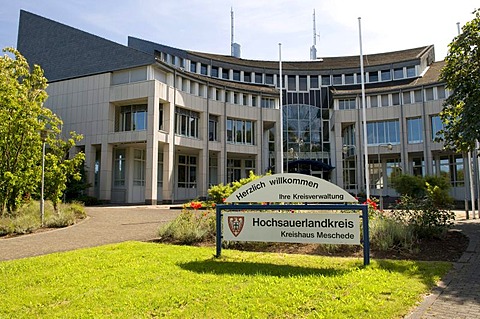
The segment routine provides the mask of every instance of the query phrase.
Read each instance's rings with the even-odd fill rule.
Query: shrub
[[[235,181],[229,184],[225,185],[221,184],[210,187],[208,191],[209,199],[215,203],[219,204],[224,202],[224,200],[230,196],[234,192],[242,186],[252,181],[262,177],[262,175],[255,175],[252,170],[249,173],[249,177],[240,179],[239,181]]]
[[[30,233],[41,227],[40,216],[40,203],[37,201],[30,201],[7,217],[0,219],[0,236],[15,234],[23,234]],[[85,211],[82,205],[78,203],[66,204],[60,204],[57,211],[55,211],[51,202],[49,201],[45,201],[44,212],[44,223],[46,227],[63,227],[71,225],[77,220],[87,217]]]
[[[382,251],[386,251],[391,249],[412,251],[417,240],[412,227],[406,224],[388,217],[370,219],[369,224],[369,230],[371,247]]]
[[[448,229],[452,225],[456,215],[449,209],[440,209],[438,205],[435,204],[435,191],[433,190],[427,194],[424,198],[414,198],[407,196],[403,196],[392,212],[392,215],[394,219],[412,226],[415,233],[418,237],[423,238],[442,237]]]
[[[422,177],[405,174],[400,174],[392,178],[392,186],[399,194],[403,195],[407,195],[411,197],[415,197],[417,196],[421,197],[425,195],[425,181]]]
[[[208,191],[209,199],[215,203],[219,204],[221,203],[233,193],[232,189],[230,185],[230,184],[225,185],[221,184],[217,185],[215,185],[210,187]]]
[[[426,197],[426,196],[433,200],[433,204],[437,207],[449,209],[453,203],[453,199],[449,194],[449,190],[451,186],[448,180],[441,176],[425,176],[427,177],[414,176],[406,174],[402,174],[394,177],[392,177],[392,186],[397,192],[403,196],[407,196],[411,198],[416,198],[420,199]]]
[[[57,211],[50,214],[47,219],[46,217],[45,224],[46,227],[59,228],[69,226],[75,224],[76,220],[85,218],[86,214],[84,209],[83,204],[76,202],[69,204],[59,204]]]
[[[208,210],[204,211],[200,211],[188,209],[183,209],[180,215],[171,222],[160,227],[157,234],[162,238],[168,239],[183,244],[190,244],[207,240],[213,238],[215,235],[215,213]]]

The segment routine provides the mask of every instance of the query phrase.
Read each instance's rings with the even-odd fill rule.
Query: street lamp
[[[393,148],[392,144],[388,143],[389,144],[378,144],[377,147],[377,152],[379,167],[379,175],[380,199],[380,211],[383,211],[383,191],[384,181],[383,166],[381,162],[380,153],[380,147],[383,147],[389,149],[387,150],[392,150]]]

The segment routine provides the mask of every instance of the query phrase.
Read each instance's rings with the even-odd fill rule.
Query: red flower
[[[200,202],[192,202],[190,205],[190,207],[196,210],[200,209],[202,207],[202,203]]]
[[[378,210],[378,206],[376,202],[368,198],[363,204],[368,204],[369,206],[370,207],[375,210]]]

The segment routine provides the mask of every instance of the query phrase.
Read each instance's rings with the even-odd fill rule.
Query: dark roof
[[[256,69],[264,71],[269,70],[274,73],[278,71],[279,65],[279,61],[266,61],[243,59],[230,56],[192,51],[184,50],[159,44],[149,41],[132,37],[128,37],[128,44],[129,46],[147,53],[153,54],[154,51],[158,51],[199,62],[231,68],[235,66],[241,69]],[[364,55],[364,66],[367,70],[371,67],[377,67],[385,65],[402,65],[407,62],[417,61],[411,65],[417,64],[424,55],[432,55],[431,59],[434,60],[434,50],[433,45],[430,45],[411,49],[368,55]],[[326,57],[321,61],[301,61],[297,62],[287,61],[282,61],[282,69],[287,72],[290,71],[295,72],[302,71],[306,72],[311,71],[325,71],[351,69],[360,69],[360,60],[359,56],[344,56],[342,57]]]
[[[373,84],[365,84],[365,93],[376,93],[394,91],[411,89],[416,87],[433,85],[440,83],[439,78],[441,70],[445,64],[445,61],[441,61],[437,62],[433,62],[422,76],[410,79],[406,79],[402,81],[392,81],[390,86],[387,81]],[[331,88],[332,93],[336,95],[344,95],[361,94],[361,89],[360,85],[350,86],[337,86]]]
[[[154,57],[145,53],[94,35],[34,14],[21,9],[17,44],[17,48],[31,65],[38,64],[44,69],[45,76],[50,82],[64,79],[96,74],[155,63]]]
[[[282,61],[282,69],[288,71],[288,70],[295,71],[322,70],[360,68],[360,60],[359,56],[345,56],[341,57],[325,57],[320,61],[302,61],[298,62]],[[423,55],[433,50],[433,45],[398,51],[375,54],[368,55],[364,55],[364,67],[396,64],[420,59]],[[230,56],[190,51],[186,51],[191,55],[214,61],[225,62],[242,66],[276,70],[279,66],[279,61],[265,61],[241,59]]]

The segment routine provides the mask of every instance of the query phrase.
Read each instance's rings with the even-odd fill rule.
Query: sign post
[[[244,185],[226,199],[227,204],[217,205],[216,212],[216,257],[221,257],[222,240],[237,241],[281,242],[304,243],[352,244],[357,245],[361,244],[360,233],[360,216],[354,212],[362,211],[364,265],[369,265],[369,249],[368,206],[357,204],[357,200],[347,192],[337,186],[322,179],[306,175],[289,173],[285,174],[268,175]],[[244,202],[256,204],[240,204]],[[257,204],[266,202],[271,204]],[[335,211],[342,213],[332,213]]]

